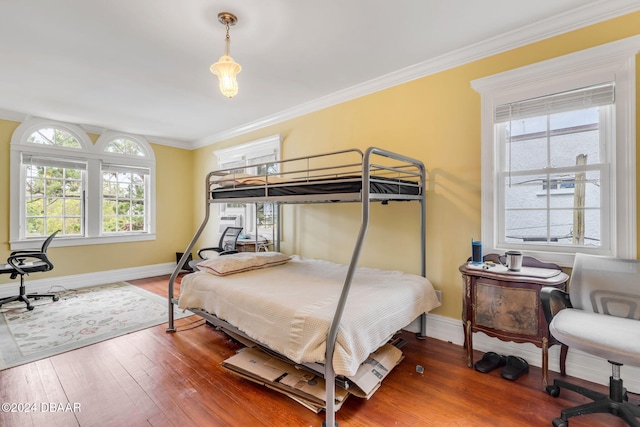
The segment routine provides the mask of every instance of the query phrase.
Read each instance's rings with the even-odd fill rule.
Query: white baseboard
[[[76,289],[84,287],[150,277],[172,273],[176,264],[171,262],[162,264],[59,277],[36,279],[31,281],[31,275],[25,278],[30,293],[41,293],[66,289]],[[584,379],[595,383],[607,385],[611,374],[610,365],[607,361],[570,348],[566,363],[567,375]],[[514,355],[522,357],[532,366],[541,367],[541,349],[531,344],[521,344],[510,342],[505,342],[488,336],[482,333],[474,333],[473,342],[474,349],[484,352],[491,351],[507,355]],[[427,336],[462,346],[464,342],[464,333],[461,320],[454,319],[432,314],[427,314]],[[630,392],[640,393],[640,368],[628,366],[623,366],[621,371],[625,386]],[[549,348],[549,367],[551,371],[559,372],[559,361],[560,345]],[[15,285],[7,284],[0,285],[0,298],[12,296],[17,292],[17,281]],[[417,331],[417,325],[412,324],[407,330]]]
[[[172,273],[176,265],[172,262],[161,264],[90,273],[67,276],[36,279],[31,278],[40,274],[35,272],[33,275],[25,276],[25,281],[28,293],[35,293],[54,292],[66,289],[76,289],[85,287],[150,277]],[[4,284],[0,285],[0,298],[9,297],[18,293],[19,281],[17,281],[13,284]]]
[[[598,358],[577,350],[569,348],[566,364],[567,375],[608,386],[611,373],[611,365],[604,359]],[[505,342],[481,333],[473,333],[473,349],[484,352],[493,351],[500,354],[520,356],[526,360],[530,365],[540,367],[542,362],[541,349],[532,344],[524,343]],[[462,346],[464,342],[464,332],[462,321],[437,315],[427,314],[427,336]],[[621,376],[628,391],[634,393],[640,393],[640,368],[624,365],[621,369]],[[549,370],[559,372],[560,345],[554,345],[549,350]]]

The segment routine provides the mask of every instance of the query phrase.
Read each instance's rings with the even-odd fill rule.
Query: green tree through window
[[[145,231],[146,227],[145,214],[145,183],[146,175],[142,173],[126,172],[103,172],[103,232],[111,233],[139,231]]]
[[[11,141],[10,239],[12,251],[33,248],[33,242],[61,229],[57,245],[69,246],[155,240],[155,154],[145,137],[106,130],[94,142],[82,128],[76,125],[40,118],[31,118],[20,124],[13,133]]]
[[[72,148],[81,148],[81,144],[79,142],[73,135],[66,131],[55,128],[42,128],[32,134],[28,139],[29,143],[48,145]]]
[[[26,233],[28,237],[46,236],[56,230],[62,230],[62,235],[83,236],[83,228],[82,195],[83,191],[82,170],[62,167],[35,165],[29,165],[26,169],[26,207]]]

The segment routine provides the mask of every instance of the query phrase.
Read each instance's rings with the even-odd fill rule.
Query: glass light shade
[[[227,55],[222,55],[217,62],[211,65],[210,70],[213,74],[218,76],[219,80],[219,87],[222,94],[230,99],[238,93],[238,86],[236,76],[241,70],[243,68],[233,60],[233,58]]]

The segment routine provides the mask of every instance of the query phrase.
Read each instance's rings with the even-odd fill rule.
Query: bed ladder
[[[371,147],[364,152],[362,167],[362,218],[361,225],[335,314],[330,326],[326,343],[325,370],[326,396],[326,417],[322,424],[323,427],[338,427],[335,415],[335,372],[333,368],[333,356],[338,329],[348,297],[353,279],[358,263],[369,223],[370,211],[370,178],[371,156],[375,154],[414,164],[420,168],[421,187],[424,193],[420,199],[421,257],[421,275],[426,278],[426,244],[425,240],[426,222],[426,210],[424,190],[425,186],[425,168],[422,162],[384,150],[375,147]],[[426,316],[423,312],[421,316],[421,327],[420,336],[426,336]]]

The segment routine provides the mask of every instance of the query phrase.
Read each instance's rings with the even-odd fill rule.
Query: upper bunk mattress
[[[282,265],[224,276],[218,276],[202,271],[184,276],[180,286],[179,308],[193,308],[202,309],[230,323],[254,339],[297,363],[325,362],[326,337],[340,297],[348,266],[320,260],[306,259],[294,255],[289,262]],[[352,376],[369,355],[392,337],[394,333],[409,324],[420,315],[440,305],[431,283],[423,277],[402,272],[367,268],[357,268],[338,332],[333,362],[334,370],[338,375]]]
[[[359,193],[362,188],[362,178],[358,176],[350,176],[346,177],[303,180],[286,180],[270,177],[267,185],[263,177],[253,177],[249,180],[245,179],[227,181],[225,185],[211,191],[211,198],[218,199],[263,197],[334,194],[351,193]],[[383,177],[370,177],[370,192],[374,194],[393,195],[409,195],[416,196],[421,194],[421,187],[417,182]]]

